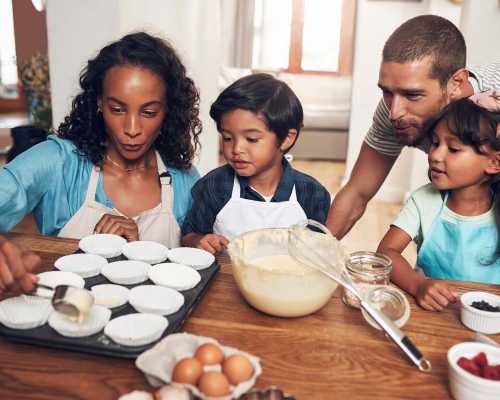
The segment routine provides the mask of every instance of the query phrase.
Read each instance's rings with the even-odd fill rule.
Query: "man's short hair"
[[[421,15],[413,18],[405,22],[394,31],[384,45],[383,54],[383,62],[389,62],[406,63],[420,60],[426,57],[431,57],[433,63],[430,72],[430,78],[439,80],[440,84],[444,87],[452,75],[458,70],[465,67],[466,59],[466,44],[463,36],[456,26],[447,19],[433,15]]]

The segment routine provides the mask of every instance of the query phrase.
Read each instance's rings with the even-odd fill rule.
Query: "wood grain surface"
[[[227,257],[218,257],[221,270],[214,283],[184,326],[186,332],[214,337],[224,345],[236,347],[260,357],[263,371],[257,382],[257,387],[264,388],[275,384],[298,399],[449,399],[446,352],[453,344],[474,339],[474,333],[460,324],[458,304],[440,313],[421,310],[409,297],[412,309],[410,320],[404,327],[405,332],[432,363],[434,369],[428,374],[421,373],[413,366],[396,346],[365,322],[359,311],[342,305],[340,289],[325,307],[311,316],[289,319],[270,317],[251,308],[240,295],[231,274],[231,266]],[[116,399],[122,394],[135,390],[153,391],[132,361],[103,357],[16,343],[0,338],[0,399]],[[19,244],[35,251],[42,257],[44,270],[52,269],[54,260],[77,249],[77,241],[24,234],[10,234],[11,238]],[[462,291],[483,290],[500,294],[500,286],[464,282],[450,282]],[[500,342],[500,335],[491,335],[495,339]]]

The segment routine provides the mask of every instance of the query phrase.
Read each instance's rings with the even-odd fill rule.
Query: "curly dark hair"
[[[160,154],[167,165],[181,169],[190,169],[196,152],[200,146],[199,136],[203,127],[199,118],[199,93],[192,80],[186,76],[186,70],[176,52],[168,42],[143,32],[138,32],[127,35],[103,48],[94,59],[89,60],[87,65],[81,72],[79,81],[82,91],[73,99],[71,112],[60,125],[58,129],[59,136],[73,142],[81,155],[88,157],[94,165],[102,166],[104,160],[106,135],[102,113],[98,112],[97,100],[102,95],[104,78],[108,70],[117,65],[129,65],[147,68],[159,76],[165,82],[168,111],[162,124],[161,131],[154,144],[155,148]]]

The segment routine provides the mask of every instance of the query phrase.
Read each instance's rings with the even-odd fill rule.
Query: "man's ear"
[[[449,79],[447,83],[447,92],[448,98],[450,102],[458,100],[462,98],[472,96],[473,92],[472,86],[468,80],[468,72],[465,68],[461,68],[454,73]]]
[[[486,168],[485,172],[490,175],[495,175],[500,173],[500,151],[492,151]]]
[[[286,137],[283,141],[280,146],[280,150],[284,152],[285,152],[291,148],[294,144],[298,136],[298,133],[296,129],[289,129]]]

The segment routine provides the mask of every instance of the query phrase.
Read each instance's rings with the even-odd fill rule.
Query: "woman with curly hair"
[[[58,134],[22,153],[0,171],[0,231],[8,231],[28,213],[33,211],[40,233],[72,238],[80,238],[93,232],[118,234],[130,240],[153,240],[171,247],[180,244],[180,226],[191,204],[190,189],[200,176],[191,163],[199,144],[201,125],[199,118],[199,94],[174,49],[167,42],[143,32],[127,35],[103,48],[94,59],[90,60],[80,75],[81,92],[73,100],[71,112],[59,127]]]

